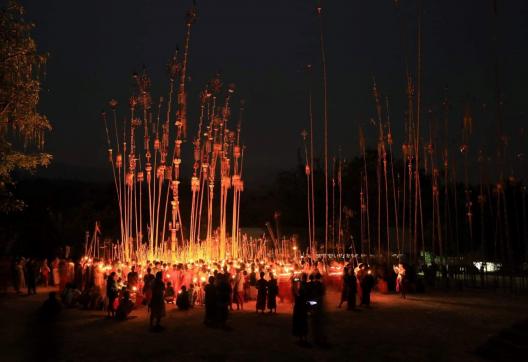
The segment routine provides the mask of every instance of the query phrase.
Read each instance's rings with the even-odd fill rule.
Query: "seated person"
[[[119,300],[119,304],[117,308],[115,316],[116,320],[121,321],[126,320],[128,316],[134,307],[134,303],[130,300],[130,295],[128,291],[124,291],[123,294],[122,298]]]
[[[50,322],[54,321],[59,314],[61,310],[61,306],[60,302],[56,299],[56,292],[50,292],[47,300],[41,306],[38,311],[38,317],[40,322]]]
[[[104,299],[101,293],[101,291],[99,287],[95,286],[91,289],[90,294],[90,300],[89,309],[100,310],[102,310],[104,306]]]
[[[91,288],[86,288],[81,294],[78,301],[80,305],[81,305],[83,309],[89,309],[89,307],[91,299],[91,292],[93,287]]]
[[[175,292],[171,282],[168,282],[167,284],[167,288],[165,292],[165,302],[170,304],[174,304],[175,300]]]
[[[177,298],[176,303],[177,307],[181,310],[188,310],[190,306],[190,299],[189,294],[186,289],[186,285],[182,286]]]
[[[61,298],[63,303],[66,307],[71,308],[75,306],[81,294],[81,292],[77,289],[76,289],[74,284],[72,283],[67,283],[64,289],[61,294]]]

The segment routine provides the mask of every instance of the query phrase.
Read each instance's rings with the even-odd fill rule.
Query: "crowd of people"
[[[149,314],[150,327],[153,331],[162,330],[161,323],[168,307],[184,311],[191,309],[198,305],[204,308],[204,324],[210,327],[227,328],[229,311],[244,309],[248,301],[255,301],[255,313],[268,313],[272,315],[277,312],[277,299],[291,301],[293,306],[292,332],[302,344],[307,343],[308,334],[313,335],[313,342],[319,345],[326,345],[324,322],[324,303],[325,289],[334,288],[340,291],[339,309],[345,302],[348,310],[355,310],[358,303],[370,307],[370,295],[379,277],[378,288],[391,279],[375,268],[370,268],[364,263],[312,260],[308,258],[279,262],[269,259],[248,261],[234,260],[208,263],[202,260],[186,263],[170,264],[159,261],[148,261],[144,264],[94,259],[85,256],[79,260],[55,258],[50,261],[27,258],[13,258],[6,269],[10,272],[2,274],[3,286],[8,284],[9,277],[16,293],[35,294],[37,285],[56,287],[59,292],[52,294],[46,304],[55,306],[58,302],[61,307],[100,310],[105,312],[107,318],[122,321],[126,320],[134,309],[145,305]],[[404,297],[408,279],[406,268],[400,264],[392,273],[396,288]]]
[[[0,292],[6,292],[9,285],[11,285],[17,294],[26,294],[31,295],[36,294],[36,289],[37,285],[41,285],[45,286],[52,285],[58,285],[59,279],[59,259],[55,259],[52,266],[48,265],[47,259],[27,258],[22,257],[18,258],[13,258],[9,259],[5,258],[0,259]],[[67,272],[64,262],[61,266],[61,272]]]

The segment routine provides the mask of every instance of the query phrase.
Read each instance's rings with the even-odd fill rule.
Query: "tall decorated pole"
[[[302,138],[305,152],[305,171],[307,182],[307,207],[308,229],[308,237],[310,250],[311,250],[313,237],[312,234],[312,220],[311,203],[310,180],[311,180],[310,176],[311,172],[310,161],[308,152],[307,139],[308,133],[305,129],[301,133]]]
[[[216,104],[223,87],[218,75],[210,82],[202,93],[197,134],[193,141],[193,169],[191,181],[190,229],[183,228],[180,201],[180,192],[182,157],[182,146],[185,141],[188,121],[187,112],[187,80],[191,30],[197,15],[194,5],[187,13],[183,52],[175,53],[168,64],[169,86],[167,99],[161,98],[153,108],[150,90],[150,80],[145,71],[133,76],[135,88],[128,102],[129,114],[123,120],[123,125],[117,129],[116,100],[108,102],[113,114],[116,146],[112,145],[106,112],[102,113],[106,133],[108,158],[112,165],[120,216],[121,240],[113,249],[112,256],[124,260],[161,260],[174,262],[192,258],[219,259],[241,255],[239,231],[240,219],[240,198],[244,185],[242,177],[244,150],[241,140],[241,129],[244,105],[240,102],[240,120],[235,130],[229,130],[228,123],[231,113],[231,99],[234,92],[234,86],[227,87],[220,107]],[[228,194],[233,189],[233,209],[230,241],[227,232]],[[207,208],[207,236],[203,244],[201,239],[202,213],[205,204]],[[219,211],[213,214],[215,181],[219,182]],[[214,236],[213,226],[218,226],[218,232]],[[219,214],[219,220],[213,219]]]
[[[323,8],[320,2],[316,9],[317,16],[319,17],[320,33],[320,47],[321,53],[322,75],[323,103],[323,112],[324,134],[323,142],[324,154],[324,166],[325,188],[325,255],[327,252],[328,247],[329,219],[329,187],[328,183],[329,179],[328,172],[328,112],[327,89],[327,77],[326,54],[324,38]]]
[[[231,255],[232,258],[238,258],[239,244],[240,242],[238,236],[240,195],[243,190],[243,181],[241,177],[241,161],[242,151],[240,141],[244,109],[244,101],[240,100],[240,110],[239,119],[236,132],[236,139],[233,148],[233,173],[232,177],[233,195],[232,220],[231,245],[232,246]]]
[[[230,85],[228,88],[221,117],[222,117],[223,131],[221,136],[222,138],[220,154],[220,183],[221,181],[220,197],[220,259],[225,259],[227,250],[226,224],[227,210],[227,200],[228,192],[231,187],[231,160],[229,156],[229,151],[233,144],[234,136],[227,127],[227,124],[230,117],[230,103],[231,97],[234,92],[234,86]]]
[[[175,124],[176,128],[176,137],[174,147],[174,154],[172,168],[174,178],[171,182],[171,188],[172,196],[171,207],[172,222],[170,228],[171,236],[170,249],[173,256],[176,252],[177,238],[177,231],[181,230],[181,215],[179,201],[180,167],[182,162],[181,155],[181,146],[186,133],[187,123],[187,105],[186,82],[190,39],[192,27],[197,17],[197,10],[194,5],[187,13],[186,26],[186,31],[184,43],[184,49],[177,97],[178,107]],[[182,238],[181,242],[184,243],[182,230]]]
[[[192,195],[190,220],[189,235],[189,243],[192,245],[198,241],[199,243],[199,226],[198,222],[200,210],[198,206],[200,193],[201,175],[203,170],[200,164],[202,160],[202,145],[201,140],[203,123],[206,115],[206,107],[209,93],[206,88],[201,95],[199,124],[196,136],[193,142],[193,173],[191,179],[191,191]]]
[[[171,242],[173,240],[172,231],[172,221],[168,226],[167,219],[170,190],[172,186],[172,173],[171,160],[168,159],[170,143],[169,144],[170,132],[170,124],[174,94],[174,87],[180,71],[180,65],[178,61],[178,51],[176,51],[170,60],[167,67],[169,78],[169,89],[165,120],[161,127],[161,140],[158,135],[160,161],[160,165],[165,166],[165,180],[167,184],[167,187],[165,191],[165,202],[163,211],[162,238],[165,238],[166,233],[165,232],[167,225],[171,234],[170,238]]]

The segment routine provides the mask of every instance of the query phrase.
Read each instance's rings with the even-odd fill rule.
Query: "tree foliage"
[[[30,34],[35,25],[24,20],[24,8],[16,1],[10,0],[0,12],[0,213],[4,213],[19,210],[24,206],[23,202],[14,198],[11,190],[14,186],[13,173],[18,170],[35,171],[38,166],[47,166],[51,160],[51,155],[43,152],[45,137],[46,133],[51,130],[51,125],[46,116],[39,113],[37,109],[41,88],[41,80],[48,55],[38,53],[36,43]]]

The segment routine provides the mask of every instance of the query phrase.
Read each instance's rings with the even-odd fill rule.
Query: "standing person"
[[[370,269],[368,269],[366,273],[364,273],[362,278],[360,282],[361,283],[362,295],[361,304],[366,306],[367,308],[370,307],[370,295],[371,291],[374,286],[374,278],[372,274]]]
[[[99,287],[101,291],[105,293],[106,289],[105,288],[105,271],[104,265],[102,261],[98,261],[97,263],[97,267],[94,266],[94,284],[98,287]]]
[[[47,259],[44,259],[42,262],[40,269],[40,273],[44,286],[44,287],[48,287],[49,283],[50,271],[50,269],[47,263]]]
[[[235,280],[234,289],[234,299],[237,306],[237,310],[243,309],[244,301],[245,284],[245,280],[244,276],[240,270],[237,273]]]
[[[66,261],[66,269],[67,279],[67,283],[74,283],[75,281],[75,265],[72,261],[72,259],[68,258]]]
[[[361,281],[366,272],[364,263],[360,263],[356,268],[357,291],[358,298],[361,302],[362,298],[363,290],[362,291]]]
[[[22,257],[21,257],[16,266],[18,275],[19,287],[20,289],[24,289],[26,287],[25,270],[26,263],[24,258]]]
[[[83,283],[85,287],[85,289],[89,290],[90,289],[94,286],[95,280],[94,266],[91,262],[85,265],[85,270],[83,274]]]
[[[205,294],[204,300],[205,310],[205,315],[204,324],[208,325],[212,325],[214,323],[216,315],[216,288],[214,284],[215,280],[213,276],[210,276],[208,281],[210,282],[205,286],[204,290]]]
[[[165,316],[165,303],[164,299],[165,285],[162,279],[163,276],[161,271],[158,271],[152,283],[151,289],[150,312],[150,326],[151,330],[156,331],[163,330],[160,324],[161,318]],[[154,320],[156,320],[156,326],[153,325]]]
[[[272,313],[276,313],[277,305],[276,298],[278,294],[278,288],[277,281],[274,277],[273,273],[271,271],[269,274],[270,279],[268,282],[268,292],[267,305],[270,314]]]
[[[83,290],[85,289],[83,273],[84,271],[83,265],[82,265],[80,260],[76,260],[74,264],[73,271],[74,276],[73,280],[75,284],[78,289]]]
[[[406,297],[406,269],[404,265],[400,263],[398,266],[393,269],[397,272],[396,287],[396,291],[400,293],[401,294],[401,298],[405,299]]]
[[[298,287],[295,291],[294,300],[293,314],[292,319],[292,333],[294,336],[299,338],[299,344],[307,344],[308,327],[307,284],[307,274],[303,273],[301,277],[300,283]]]
[[[345,267],[343,271],[342,282],[342,288],[340,301],[337,307],[337,308],[341,308],[342,304],[346,301],[348,300],[348,295],[349,291],[348,289],[349,283],[347,282],[348,280],[348,267]]]
[[[229,295],[228,308],[231,312],[233,310],[232,306],[234,297],[233,295],[234,285],[234,275],[233,275],[229,272],[228,267],[226,264],[223,268],[223,273],[220,282],[224,282],[228,284],[229,290]]]
[[[324,322],[324,300],[325,290],[321,280],[321,274],[317,272],[315,273],[314,280],[311,284],[311,293],[309,301],[308,301],[311,306],[311,312],[312,330],[315,344],[324,347],[327,345]]]
[[[148,306],[150,305],[150,301],[152,297],[152,284],[155,278],[153,274],[151,273],[151,269],[152,268],[148,267],[147,272],[143,278],[143,288],[142,292],[143,292],[144,301],[143,303]]]
[[[348,267],[347,270],[346,280],[345,280],[347,291],[347,309],[350,310],[355,310],[356,308],[357,281],[354,271],[352,267]]]
[[[243,284],[244,290],[244,301],[250,300],[250,284],[247,271],[245,269],[242,273],[244,282]]]
[[[256,299],[256,295],[257,293],[256,289],[257,281],[257,277],[254,264],[252,264],[251,267],[251,271],[249,274],[248,283],[249,281],[249,290],[248,295],[249,293],[249,299],[253,300]]]
[[[133,290],[133,288],[138,286],[139,278],[138,274],[136,271],[136,267],[134,264],[131,268],[131,271],[128,273],[127,278],[127,286],[129,290]]]
[[[226,322],[227,322],[229,306],[231,301],[231,290],[229,278],[229,273],[224,273],[222,274],[218,274],[217,299],[217,321],[221,327],[226,328]]]
[[[229,272],[229,281],[231,294],[230,295],[229,310],[233,312],[233,303],[237,303],[237,308],[238,306],[237,298],[238,299],[236,284],[237,272],[236,270],[232,272]]]
[[[264,313],[266,305],[267,295],[267,282],[264,278],[265,274],[264,272],[260,272],[260,278],[257,282],[256,285],[257,293],[256,312],[262,311],[262,313]]]
[[[16,293],[19,294],[20,292],[20,280],[18,270],[18,263],[17,259],[12,259],[10,270],[11,268],[11,279],[13,287]]]
[[[255,267],[252,263],[251,267],[251,271],[249,275],[249,282],[250,286],[256,287],[257,282],[257,278],[255,270]]]
[[[194,283],[191,283],[188,291],[189,301],[190,308],[194,308],[198,295]]]
[[[34,260],[33,259],[29,259],[26,265],[26,283],[27,285],[28,295],[35,294],[36,294],[36,264]]]
[[[56,257],[53,261],[51,265],[52,265],[52,284],[55,286],[59,286],[60,279],[59,268],[59,264],[60,262],[58,257]]]
[[[191,283],[192,283],[192,272],[188,266],[187,263],[185,266],[184,264],[183,281],[183,285],[184,285],[187,287],[185,288],[189,288]]]
[[[295,300],[298,294],[298,291],[300,287],[300,278],[296,276],[294,272],[292,272],[290,279],[290,292],[292,305],[296,304],[295,303]]]
[[[181,286],[183,282],[183,278],[184,276],[182,270],[183,266],[182,264],[178,264],[175,272],[173,271],[171,275],[171,278],[173,278],[173,286],[175,290],[180,290]]]
[[[61,259],[58,265],[59,283],[59,291],[61,292],[65,289],[66,285],[68,282],[68,268],[67,264],[65,260]]]
[[[118,296],[118,289],[116,281],[116,273],[112,272],[107,278],[106,288],[106,292],[108,301],[107,312],[107,317],[112,318],[116,317],[115,316],[115,301]]]

